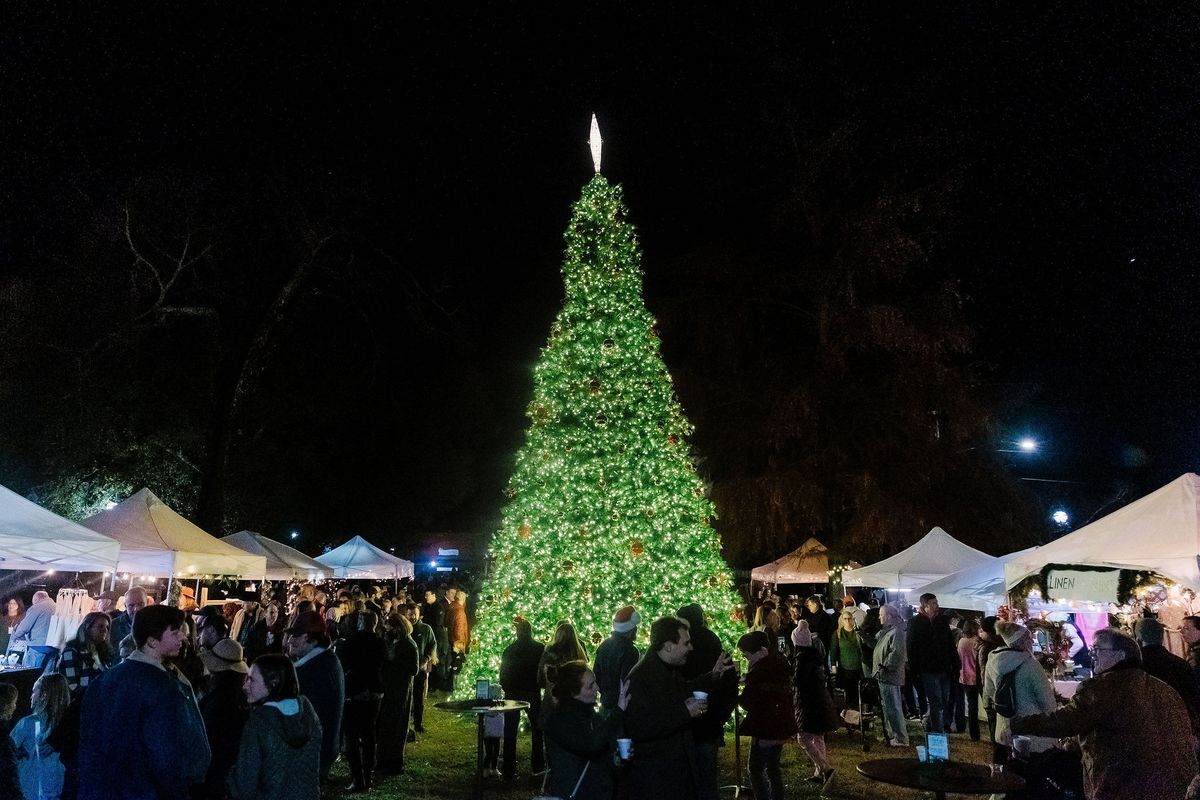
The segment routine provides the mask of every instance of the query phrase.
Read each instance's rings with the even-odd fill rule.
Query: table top
[[[858,764],[857,771],[868,778],[890,784],[918,790],[964,794],[1001,794],[1023,789],[1026,781],[1018,775],[1007,771],[993,777],[988,766],[956,761],[922,763],[913,758],[878,759]]]
[[[531,703],[523,701],[506,700],[500,701],[484,701],[472,699],[457,701],[444,701],[433,704],[435,708],[452,712],[476,714],[495,713],[520,710],[528,708]]]

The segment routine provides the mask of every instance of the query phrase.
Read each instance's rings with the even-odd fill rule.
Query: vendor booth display
[[[263,556],[249,553],[208,534],[173,510],[147,489],[143,488],[119,504],[84,520],[84,525],[119,541],[121,549],[117,570],[126,573],[169,577],[230,576],[261,578],[266,570],[266,560]]]
[[[272,581],[293,580],[321,581],[330,576],[333,572],[330,568],[301,552],[287,545],[252,531],[245,530],[224,537],[220,540],[249,553],[263,556],[266,562],[265,579]]]
[[[898,592],[919,589],[954,572],[990,563],[994,557],[961,543],[940,527],[934,527],[919,541],[902,551],[878,563],[841,573],[843,585],[847,587],[877,587]]]
[[[32,502],[0,485],[0,569],[10,570],[111,571],[116,567],[120,551],[120,544],[112,538],[64,518]]]
[[[1036,576],[1044,595],[1055,598],[1124,603],[1139,583],[1133,573],[1155,574],[1197,592],[1200,588],[1200,475],[1188,473],[1140,499],[1098,520],[1006,564],[1005,571],[1006,585],[1011,590],[1027,579]]]
[[[758,582],[776,584],[823,584],[829,581],[829,561],[826,547],[814,538],[809,538],[805,543],[790,553],[769,563],[752,569],[751,579]]]
[[[394,556],[373,545],[360,536],[355,536],[340,546],[320,556],[315,560],[331,570],[334,577],[346,579],[380,579],[397,580],[401,578],[412,578],[414,574],[414,563]]]

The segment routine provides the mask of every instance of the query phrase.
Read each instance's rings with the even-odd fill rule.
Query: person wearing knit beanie
[[[996,631],[1003,641],[1005,646],[1014,649],[1020,649],[1029,650],[1032,640],[1029,634],[1029,629],[1016,623],[1002,621],[998,621],[995,626]]]
[[[625,606],[617,610],[613,617],[612,634],[602,642],[596,652],[593,670],[600,693],[601,707],[605,710],[616,709],[620,695],[620,686],[640,657],[634,642],[641,617],[633,606]]]

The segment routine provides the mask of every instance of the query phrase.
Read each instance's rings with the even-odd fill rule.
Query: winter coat
[[[39,737],[35,731],[36,715],[29,715],[17,722],[10,734],[13,751],[15,755],[19,782],[23,796],[28,800],[58,800],[63,790],[65,770],[59,755],[47,740],[48,732],[43,728]]]
[[[345,686],[343,669],[337,657],[332,651],[323,649],[318,654],[296,666],[300,694],[310,702],[320,722],[322,731],[321,764],[321,776],[326,777],[339,752],[342,718],[345,699]]]
[[[693,720],[693,736],[697,744],[723,744],[724,727],[733,713],[738,701],[738,682],[735,670],[729,670],[714,682],[709,692],[707,712]],[[695,680],[711,671],[716,662],[724,652],[720,641],[714,632],[696,620],[688,620],[692,623],[691,632],[693,649],[688,655],[687,661],[679,670],[685,680]]]
[[[538,691],[538,667],[545,649],[543,644],[532,639],[519,637],[506,647],[502,655],[499,677],[506,696],[514,696],[518,693],[534,693]],[[597,680],[599,681],[600,658],[598,653],[596,667]]]
[[[978,639],[963,636],[959,641],[957,647],[960,666],[959,671],[959,683],[964,686],[976,686],[979,682],[980,667],[978,661]]]
[[[619,709],[597,713],[594,707],[573,699],[556,704],[544,717],[544,732],[550,777],[549,795],[569,799],[582,773],[583,779],[573,800],[608,800],[612,795],[612,765],[611,754],[614,742],[621,734],[622,714]]]
[[[1032,654],[1024,650],[1015,650],[1004,647],[992,650],[985,675],[983,693],[985,707],[993,707],[1001,676],[1019,669],[1015,677],[1016,701],[1016,717],[1052,712],[1056,707],[1052,684]],[[997,714],[994,738],[998,744],[1011,745],[1011,719]],[[1053,739],[1042,739],[1033,741],[1031,749],[1037,753],[1053,747],[1055,743]]]
[[[830,656],[831,661],[838,666],[839,670],[860,670],[864,667],[861,646],[857,631],[847,631],[839,626],[831,639]]]
[[[602,709],[609,710],[616,708],[619,697],[620,686],[640,657],[629,633],[618,633],[614,632],[600,644],[596,652],[593,669],[600,693]]]
[[[1166,683],[1178,692],[1188,711],[1191,720],[1193,734],[1200,738],[1200,687],[1194,679],[1192,669],[1185,660],[1168,651],[1162,645],[1142,645],[1143,667],[1147,673]]]
[[[462,603],[455,601],[447,606],[446,621],[447,639],[453,650],[456,646],[463,653],[469,651],[469,625],[465,608]]]
[[[112,618],[109,639],[112,653],[118,655],[120,642],[132,634],[132,619],[127,611],[123,611]]]
[[[1182,798],[1198,770],[1186,707],[1175,691],[1137,666],[1118,666],[1082,683],[1068,704],[1051,712],[1014,719],[1012,732],[1053,737],[1078,736],[1082,752],[1085,795],[1096,800],[1143,800],[1147,798]]]
[[[882,629],[877,637],[871,660],[871,676],[881,683],[898,686],[903,686],[905,682],[905,670],[907,659],[903,626],[898,623],[889,628]]]
[[[384,663],[387,657],[387,648],[382,638],[372,631],[362,630],[354,633],[339,645],[338,649],[345,675],[345,696],[347,700],[354,700],[364,694],[382,695],[385,690],[382,673]]]
[[[934,674],[955,675],[959,668],[959,659],[953,632],[945,615],[940,614],[932,620],[924,614],[917,614],[908,622],[907,637],[908,666],[914,675],[930,673]]]
[[[213,673],[210,679],[208,689],[198,702],[212,754],[212,760],[205,781],[205,798],[220,798],[225,796],[226,776],[238,757],[241,735],[249,713],[246,707],[243,690],[245,675],[229,669]]]
[[[322,736],[321,724],[313,707],[305,697],[261,705],[253,709],[244,729],[236,762],[228,774],[227,785],[231,800],[320,800],[319,778]]]
[[[417,647],[419,664],[422,664],[431,659],[436,652],[437,648],[436,636],[432,628],[424,622],[418,622],[413,625],[412,638]]]
[[[823,609],[816,612],[809,611],[807,604],[801,613],[801,618],[809,623],[810,631],[820,639],[826,651],[830,648],[831,641],[836,625],[835,617]],[[790,637],[785,641],[785,646],[790,647],[791,641]]]
[[[710,672],[693,682],[687,681],[679,670],[667,664],[654,652],[648,651],[629,673],[630,688],[628,704],[625,713],[625,728],[635,747],[634,765],[655,761],[686,762],[695,776],[695,744],[691,717],[685,703],[694,690],[711,691],[717,680]]]
[[[405,740],[408,734],[413,700],[413,679],[418,671],[419,655],[416,643],[402,631],[390,633],[386,641],[387,657],[382,672],[385,691],[377,723],[378,763],[401,766]]]
[[[828,689],[824,658],[817,647],[795,647],[795,667],[792,681],[796,716],[799,729],[807,733],[821,734],[836,730],[840,723]]]
[[[798,731],[792,692],[790,668],[783,656],[778,654],[768,654],[750,668],[746,674],[745,684],[738,701],[747,712],[737,733],[761,739],[780,741],[791,738]]]
[[[0,797],[20,799],[22,795],[22,791],[20,787],[16,758],[11,739],[5,735],[0,735]]]
[[[139,650],[124,661],[101,674],[84,692],[78,762],[80,787],[78,800],[165,800],[187,796],[192,786],[203,781],[210,764],[211,754],[200,713],[190,686],[178,676],[148,661]]]

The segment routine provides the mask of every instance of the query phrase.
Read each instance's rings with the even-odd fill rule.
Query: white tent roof
[[[267,563],[263,556],[250,554],[208,534],[173,510],[147,489],[143,488],[116,506],[84,520],[86,526],[117,540],[122,545],[117,571],[160,576],[233,575],[252,578],[262,578]]]
[[[809,538],[805,543],[792,552],[767,564],[752,569],[751,576],[752,580],[778,584],[799,583],[825,583],[829,582],[827,548],[814,538]]]
[[[116,565],[121,545],[113,539],[59,516],[0,485],[0,569],[45,571],[51,569],[66,571],[112,571]]]
[[[1187,473],[1161,488],[1096,521],[1007,564],[1005,568],[1006,585],[1010,588],[1049,564],[1070,564],[1153,571],[1182,585],[1200,592],[1200,475]]]
[[[1007,603],[1004,569],[1006,563],[1020,557],[1026,557],[1038,548],[1029,548],[1002,557],[992,558],[988,561],[948,575],[918,589],[922,593],[931,593],[937,595],[940,606],[946,608],[981,611],[993,615],[1000,606]]]
[[[414,576],[414,566],[413,562],[396,557],[374,546],[360,536],[356,536],[329,552],[317,557],[317,561],[332,569],[334,576],[339,578],[386,579],[395,579]]]
[[[266,559],[265,579],[270,580],[290,580],[295,579],[322,580],[333,574],[331,569],[303,553],[287,545],[251,531],[245,530],[224,537],[220,540],[249,553],[260,555]]]
[[[986,563],[993,558],[958,541],[940,527],[934,527],[921,539],[913,545],[883,561],[857,569],[843,572],[842,581],[844,586],[856,586],[879,587],[892,590],[910,590],[919,588],[959,570]]]

